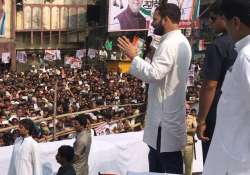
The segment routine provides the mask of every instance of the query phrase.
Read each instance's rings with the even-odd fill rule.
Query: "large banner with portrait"
[[[0,0],[0,37],[5,37],[6,33],[6,27],[7,15],[7,11],[6,4],[5,0]]]
[[[109,0],[109,13],[108,30],[109,32],[130,31],[141,31],[150,29],[150,27],[152,20],[153,12],[156,7],[159,6],[160,0]],[[192,21],[194,13],[196,13],[196,9],[198,0],[168,0],[169,3],[173,3],[178,5],[180,7],[182,15],[181,20],[185,22]]]
[[[44,59],[45,60],[50,61],[61,60],[61,54],[60,50],[45,50]]]

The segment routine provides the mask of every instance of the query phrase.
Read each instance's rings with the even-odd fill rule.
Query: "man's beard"
[[[152,32],[156,35],[162,36],[164,33],[164,28],[160,25],[159,25],[154,28],[154,32]]]
[[[138,14],[140,11],[140,7],[135,7],[131,6],[133,7],[130,6],[129,7],[132,12],[133,13]]]

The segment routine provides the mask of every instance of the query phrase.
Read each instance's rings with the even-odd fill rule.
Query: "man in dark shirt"
[[[56,156],[56,159],[59,164],[61,164],[61,166],[58,171],[57,175],[76,175],[75,171],[72,164],[74,156],[74,151],[73,147],[65,145],[62,145],[58,150],[58,152]]]
[[[136,29],[146,29],[146,20],[140,12],[141,5],[142,7],[143,0],[128,0],[128,5],[127,9],[118,15],[118,16],[114,18],[119,20],[120,28],[121,30]]]
[[[219,99],[221,95],[221,88],[227,71],[233,64],[237,56],[237,54],[234,48],[234,44],[232,40],[227,33],[226,28],[226,24],[220,11],[218,4],[213,4],[210,10],[210,20],[211,26],[217,34],[216,38],[212,44],[208,46],[204,62],[204,66],[203,70],[204,76],[204,81],[201,88],[200,93],[200,98],[198,120],[198,137],[202,140],[203,154],[203,158],[204,162],[205,162],[215,127],[217,106]]]

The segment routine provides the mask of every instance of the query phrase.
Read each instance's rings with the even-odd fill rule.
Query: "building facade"
[[[5,31],[4,35],[0,35],[0,55],[5,52],[9,52],[11,60],[11,68],[14,72],[17,69],[16,56],[17,51],[40,51],[48,49],[75,49],[83,47],[85,39],[88,34],[87,15],[87,4],[95,4],[95,0],[24,0],[20,1],[16,0],[4,1],[5,18]]]

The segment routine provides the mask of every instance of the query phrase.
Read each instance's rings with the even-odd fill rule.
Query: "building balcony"
[[[83,29],[87,26],[86,17],[87,9],[87,5],[65,5],[45,4],[24,4],[23,6],[23,10],[21,11],[17,11],[16,16],[16,30],[17,32],[37,30],[44,31],[55,30],[59,31],[60,30],[70,30]]]
[[[16,40],[18,45],[25,41],[26,46],[28,41],[31,46],[37,44],[42,46],[47,43],[51,44],[56,38],[57,42],[55,43],[60,45],[66,41],[70,42],[75,43],[82,41],[87,34],[87,22],[86,18],[87,14],[87,4],[40,4],[23,4],[23,9],[16,12],[15,28]]]

